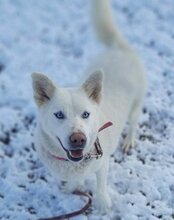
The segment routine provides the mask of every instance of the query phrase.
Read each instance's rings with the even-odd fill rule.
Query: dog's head
[[[98,132],[99,127],[98,123],[99,109],[102,93],[103,72],[99,70],[90,75],[86,81],[78,88],[73,89],[71,88],[60,88],[54,85],[52,81],[48,77],[43,74],[37,73],[32,74],[34,97],[36,103],[39,109],[39,122],[43,129],[49,136],[52,140],[57,141],[57,146],[64,150],[67,154],[68,159],[75,161],[80,161],[85,153],[88,152],[93,145],[96,139]]]

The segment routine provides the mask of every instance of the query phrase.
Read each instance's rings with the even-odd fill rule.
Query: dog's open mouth
[[[83,150],[71,150],[70,153],[71,156],[75,158],[79,158],[83,156]]]
[[[83,159],[83,150],[81,149],[77,149],[79,150],[71,150],[67,152],[67,155],[69,159],[75,162],[77,162]]]
[[[63,145],[59,137],[57,137],[57,138],[63,149],[66,153],[69,160],[74,161],[72,162],[77,162],[82,160],[83,158],[83,149],[79,149],[73,150],[75,149],[71,150],[67,150]]]

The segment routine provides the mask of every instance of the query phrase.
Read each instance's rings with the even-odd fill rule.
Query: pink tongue
[[[83,156],[83,150],[73,150],[75,151],[71,151],[71,155],[76,158],[78,158],[82,156]]]

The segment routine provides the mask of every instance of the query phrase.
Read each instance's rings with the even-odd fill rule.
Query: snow
[[[0,151],[0,219],[5,220],[35,220],[42,217],[49,217],[80,208],[84,204],[84,200],[72,195],[63,194],[59,189],[58,184],[38,158],[33,143],[33,132],[35,125],[36,108],[32,98],[31,78],[30,74],[34,71],[45,72],[61,86],[76,84],[90,61],[104,47],[96,41],[89,19],[89,2],[81,0],[54,0],[50,1],[44,0],[40,1],[30,0],[1,0],[0,5],[1,12],[0,17]],[[174,148],[173,144],[174,130],[174,95],[173,91],[174,85],[174,31],[173,27],[174,19],[174,0],[144,0],[138,1],[124,0],[113,0],[114,15],[122,31],[137,50],[146,65],[149,83],[149,87],[143,113],[140,119],[137,135],[137,147],[130,151],[128,155],[124,155],[119,146],[110,160],[110,171],[108,177],[109,192],[113,203],[111,212],[107,215],[102,215],[93,207],[87,214],[74,218],[84,220],[156,220],[160,219],[167,220],[174,220]],[[92,178],[86,184],[88,189],[95,190],[95,183]],[[127,133],[125,128],[123,136]]]

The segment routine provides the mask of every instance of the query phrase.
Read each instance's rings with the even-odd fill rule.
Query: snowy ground
[[[61,85],[76,83],[89,62],[102,47],[95,39],[89,20],[89,2],[82,0],[44,0],[40,1],[30,0],[0,0],[0,7],[0,220],[36,220],[41,217],[53,216],[73,209],[77,209],[83,205],[83,200],[72,195],[66,195],[60,192],[55,181],[50,175],[38,158],[32,143],[32,134],[35,123],[36,108],[33,102],[30,75],[32,71],[37,71],[49,73],[50,77]],[[168,0],[123,0],[113,0],[114,11],[122,31],[136,48],[142,57],[148,70],[149,88],[143,114],[140,120],[137,136],[137,148],[125,156],[118,147],[110,162],[110,171],[108,179],[113,205],[112,210],[108,215],[102,216],[94,209],[87,214],[73,219],[88,220],[170,220],[174,219],[174,135],[174,48],[174,0]],[[90,185],[94,186],[91,180]]]

